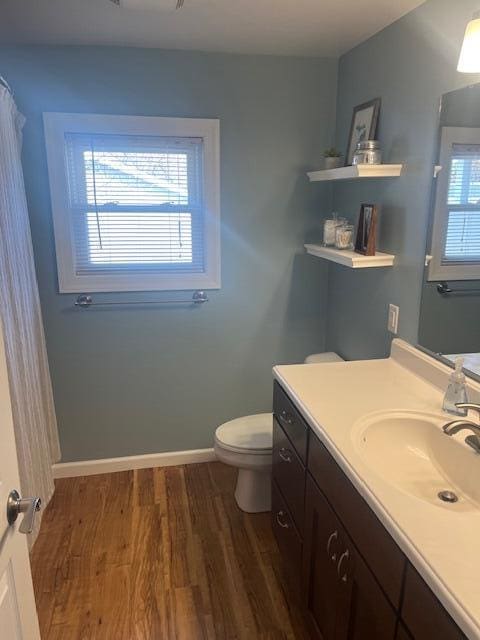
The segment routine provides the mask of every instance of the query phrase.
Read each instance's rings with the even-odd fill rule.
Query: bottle
[[[462,370],[464,359],[461,357],[457,357],[455,361],[455,371],[451,374],[443,402],[443,410],[454,415],[463,416],[467,416],[467,410],[458,408],[455,404],[460,403],[467,403],[467,397],[465,381],[465,376]]]

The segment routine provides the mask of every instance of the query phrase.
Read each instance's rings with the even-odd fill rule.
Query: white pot
[[[327,169],[334,169],[339,167],[341,163],[341,158],[339,157],[325,157],[324,160],[324,168]]]

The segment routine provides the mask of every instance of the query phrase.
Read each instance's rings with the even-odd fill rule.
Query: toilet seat
[[[215,443],[224,449],[236,453],[265,455],[272,453],[273,441],[273,420],[272,413],[264,413],[240,417],[225,423],[218,427],[215,433]]]

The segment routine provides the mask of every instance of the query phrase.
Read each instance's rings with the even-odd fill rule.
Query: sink
[[[462,442],[469,431],[462,432],[453,438],[443,434],[442,427],[450,419],[445,416],[426,413],[403,411],[373,413],[363,418],[354,425],[352,435],[356,451],[370,468],[384,480],[398,489],[417,498],[433,504],[463,511],[477,509],[480,505],[480,456]],[[456,503],[442,502],[438,496],[439,492],[447,490],[454,492],[459,499]]]

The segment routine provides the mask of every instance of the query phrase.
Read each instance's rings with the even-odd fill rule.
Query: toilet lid
[[[234,451],[245,451],[263,453],[271,451],[273,444],[273,422],[272,413],[263,413],[238,418],[225,423],[218,427],[215,434],[215,441],[224,448]]]

